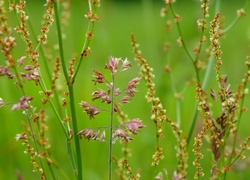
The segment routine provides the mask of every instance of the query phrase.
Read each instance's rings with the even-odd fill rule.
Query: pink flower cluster
[[[100,110],[96,107],[91,105],[85,101],[83,101],[80,103],[81,107],[85,109],[84,112],[86,112],[89,116],[90,119],[94,118],[94,116],[100,113]]]
[[[109,57],[109,61],[108,64],[105,65],[105,68],[110,70],[112,74],[113,73],[116,73],[118,70],[119,66],[119,62],[122,62],[121,69],[119,70],[123,71],[127,70],[130,66],[131,68],[131,64],[127,59],[127,58],[123,60],[124,59],[120,58]]]
[[[131,97],[133,97],[135,92],[137,92],[136,87],[136,85],[138,85],[141,78],[137,77],[133,79],[127,84],[126,90],[126,94]]]
[[[133,119],[127,123],[123,125],[120,125],[115,128],[117,129],[113,131],[113,142],[116,142],[116,140],[121,139],[123,143],[124,142],[128,142],[131,140],[133,140],[133,138],[129,136],[129,132],[133,134],[137,135],[140,128],[144,128],[145,126],[140,119],[136,118],[137,119]],[[94,131],[94,129],[86,128],[80,131],[79,131],[77,135],[81,138],[84,137],[89,140],[91,139],[94,140],[98,140],[103,142],[106,134],[104,129],[100,135],[100,130]]]
[[[109,95],[109,92],[105,91],[106,90],[99,89],[99,91],[95,91],[92,93],[92,97],[93,96],[95,97],[91,100],[102,99],[102,102],[107,102],[105,103],[110,104],[111,103],[111,99]]]
[[[11,109],[12,110],[16,110],[14,109],[20,110],[21,108],[26,109],[30,108],[29,107],[29,106],[28,102],[32,100],[34,98],[32,97],[24,97],[24,96],[20,98],[18,103],[14,104]]]
[[[128,103],[137,91],[136,87],[141,79],[141,78],[137,77],[129,81],[124,89],[116,88],[114,81],[116,73],[127,70],[131,66],[130,62],[126,59],[119,58],[109,57],[109,62],[105,65],[105,69],[108,69],[111,73],[112,78],[112,82],[109,82],[105,77],[103,73],[93,69],[94,75],[93,74],[94,80],[92,81],[96,84],[102,83],[106,83],[107,90],[99,89],[91,94],[93,95],[92,101],[100,99],[102,103],[110,104],[112,107],[111,114],[115,113],[120,110],[118,105]],[[124,142],[128,142],[134,139],[128,135],[131,133],[137,135],[140,128],[144,128],[145,126],[140,119],[136,118],[128,122],[115,126],[111,125],[112,127],[106,127],[98,128],[98,131],[91,128],[86,128],[78,132],[78,136],[81,138],[84,137],[89,140],[91,139],[96,140],[104,141],[105,135],[105,130],[100,133],[100,129],[110,129],[111,128],[112,140],[114,143],[117,139],[121,139],[123,143]],[[81,101],[80,105],[91,119],[103,110],[92,105],[85,101]],[[122,97],[119,100],[118,97],[120,96]]]
[[[119,138],[121,138],[122,142],[130,142],[128,141],[133,140],[133,138],[128,135],[128,131],[129,132],[136,135],[138,134],[139,128],[144,128],[145,126],[140,119],[136,118],[134,119],[133,119],[124,125],[119,127],[115,130],[114,130],[113,134],[114,142]],[[122,127],[124,128],[121,128]]]
[[[136,135],[138,134],[138,129],[140,128],[144,128],[145,126],[140,119],[136,118],[134,119],[133,119],[126,124],[128,130],[132,133]]]
[[[6,66],[0,66],[0,76],[6,76],[10,79],[12,79],[14,75],[10,72],[8,67]]]
[[[99,141],[103,142],[106,135],[105,131],[102,131],[100,135],[100,130],[95,131],[92,129],[86,128],[82,130],[77,133],[77,134],[80,138],[84,137],[89,140],[91,139],[95,140],[99,140]]]
[[[95,74],[93,75],[94,79],[93,81],[96,83],[94,84],[99,83],[104,83],[105,82],[105,78],[103,74],[103,73],[100,72],[94,69],[93,70]]]
[[[109,82],[105,77],[103,73],[93,69],[94,75],[93,74],[94,79],[93,81],[95,84],[100,83],[105,83],[106,81],[107,90],[100,89],[96,91],[95,90],[92,94],[93,97],[92,100],[101,99],[101,102],[104,103],[110,104],[113,100],[111,97],[111,92],[114,91],[113,94],[115,100],[118,96],[122,96],[118,103],[122,103],[123,104],[128,103],[137,91],[136,87],[141,79],[141,78],[137,77],[128,82],[127,86],[122,90],[119,89],[121,88],[114,88],[114,86],[113,82]],[[131,65],[127,58],[125,59],[119,58],[109,57],[109,63],[105,65],[105,69],[111,70],[110,71],[113,77],[117,71],[124,71],[128,69]],[[83,100],[80,104],[83,109],[84,107],[84,112],[85,112],[89,115],[90,119],[94,118],[94,116],[100,113],[100,109],[84,101]],[[116,111],[116,107],[114,107],[114,112]],[[121,65],[119,66],[120,61]]]

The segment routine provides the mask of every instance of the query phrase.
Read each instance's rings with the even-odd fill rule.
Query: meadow
[[[133,1],[61,1],[57,2],[47,1],[27,1],[20,13],[16,5],[22,6],[24,0],[0,2],[1,29],[0,38],[1,45],[0,64],[1,69],[0,84],[0,118],[1,122],[0,139],[0,179],[92,179],[96,180],[109,179],[194,179],[194,177],[201,179],[245,179],[250,176],[249,129],[250,102],[248,93],[250,46],[250,5],[247,0],[241,1],[183,1],[155,1],[151,0]],[[120,103],[117,111],[115,102],[120,98],[111,97],[114,92],[110,82],[111,99],[111,103],[100,97],[93,101],[93,92],[107,88],[105,83],[99,83],[93,68],[111,81],[115,73],[115,87],[121,87],[120,96],[125,90],[129,99],[128,103]],[[125,58],[132,64],[118,72],[112,70],[111,60],[126,64]],[[127,92],[128,82],[137,77],[141,78],[139,84],[135,83],[136,89],[131,89],[136,92],[132,95]],[[84,101],[99,108],[98,114],[92,114],[80,103]],[[133,132],[128,128],[130,119],[139,118],[143,124],[138,123]],[[50,18],[43,16],[50,7],[53,12],[55,4],[59,11],[51,13],[54,20],[49,26]],[[115,143],[110,142],[115,139],[114,133],[117,128],[125,128],[126,136],[119,135]],[[4,48],[11,36],[15,38],[14,46],[9,51]],[[97,137],[80,131],[86,129],[101,130]],[[15,28],[25,26],[30,35],[25,40],[24,29],[19,34]],[[46,27],[44,33],[46,40],[38,42],[42,27]],[[105,142],[101,142],[100,134],[105,128],[106,132]],[[207,24],[197,25],[198,19],[204,19]],[[29,77],[30,68],[39,71]],[[27,51],[29,39],[33,46],[31,51]],[[28,15],[28,19],[22,20],[22,11]],[[12,2],[15,6],[11,13],[9,7]],[[25,152],[30,144],[31,152]],[[22,96],[31,99],[19,100]],[[134,139],[126,142],[128,136]],[[109,126],[112,118],[114,126]],[[215,18],[218,11],[221,17]],[[58,28],[62,31],[60,35]]]

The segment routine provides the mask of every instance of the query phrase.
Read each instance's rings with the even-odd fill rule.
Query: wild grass
[[[166,1],[162,2],[145,1],[137,2],[102,2],[95,0],[83,1],[54,1],[40,2],[20,0],[16,1],[0,2],[1,14],[0,40],[1,44],[0,66],[1,76],[0,102],[1,128],[1,157],[0,179],[174,179],[244,179],[249,176],[249,144],[248,119],[249,45],[248,18],[249,6],[248,1],[237,2],[211,1],[206,0],[199,2]]]

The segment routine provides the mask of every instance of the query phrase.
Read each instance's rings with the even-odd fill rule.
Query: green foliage
[[[249,177],[249,132],[248,128],[249,104],[248,98],[249,66],[249,31],[248,27],[249,17],[244,13],[250,11],[248,1],[187,1],[178,1],[174,3],[170,0],[162,2],[150,1],[125,2],[109,1],[100,2],[96,0],[82,1],[47,1],[45,6],[43,1],[20,1],[0,1],[0,42],[1,46],[0,63],[0,115],[1,119],[0,144],[0,179],[104,179],[187,179],[232,179]],[[141,74],[141,78],[135,79],[138,92],[129,96],[134,99],[126,105],[116,106],[113,100],[117,100],[114,94],[111,105],[107,97],[115,91],[112,87],[104,99],[105,103],[95,102],[95,107],[111,110],[107,113],[94,113],[83,108],[94,108],[79,103],[85,101],[92,105],[92,92],[97,92],[97,88],[105,89],[105,83],[101,83],[96,87],[93,82],[92,69],[102,70],[109,56],[120,57],[127,57],[132,66],[123,73],[116,74],[115,87],[127,87],[131,79]],[[110,139],[102,142],[92,140],[102,139],[102,130],[98,135],[91,131],[83,130],[98,130],[101,126],[111,130],[106,132]],[[112,143],[116,136],[130,141]],[[113,79],[114,75],[103,71],[101,75]],[[128,121],[133,117],[139,117],[133,121]],[[117,128],[125,130],[117,132]],[[128,101],[127,96],[122,102]],[[133,85],[130,90],[135,90]],[[93,79],[98,83],[98,79]]]

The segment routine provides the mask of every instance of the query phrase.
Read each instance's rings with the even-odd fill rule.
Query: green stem
[[[69,133],[68,135],[67,130],[63,124],[62,120],[60,116],[60,115],[56,109],[55,105],[54,104],[50,98],[49,102],[51,106],[53,111],[54,111],[54,113],[56,116],[64,132],[66,138],[67,137],[68,139],[69,135]],[[39,81],[39,85],[43,92],[45,93],[46,88],[45,83],[41,77],[41,81]]]
[[[112,156],[113,144],[112,140],[113,142],[113,127],[114,111],[114,95],[115,87],[114,78],[114,74],[112,71],[112,81],[113,85],[112,83],[111,97],[112,101],[111,102],[110,119],[110,129],[109,146],[109,153],[108,174],[108,179],[111,180],[112,180]]]
[[[187,147],[189,147],[190,142],[194,129],[196,122],[196,121],[198,114],[198,109],[197,111],[198,107],[198,102],[196,102],[194,112],[193,114],[191,126],[189,132],[187,139]]]
[[[64,125],[59,114],[56,109],[52,101],[50,103],[53,110],[56,115],[57,118],[62,128],[64,133],[67,138],[69,137],[69,132],[68,134],[67,130]]]
[[[190,60],[193,62],[195,61],[192,56],[188,49],[187,48],[187,47],[184,40],[183,39],[182,30],[181,32],[180,23],[178,22],[176,22],[177,27],[179,35],[180,35],[182,44],[184,48],[184,49],[186,52]],[[172,13],[174,16],[175,18],[176,14],[173,8],[172,4],[170,4],[170,8],[172,12]]]
[[[196,81],[199,82],[200,82],[200,78],[198,69],[196,65],[198,58],[198,54],[195,60],[191,55],[191,54],[187,48],[187,47],[184,40],[181,30],[179,22],[176,22],[177,27],[179,34],[180,35],[183,47],[189,58],[191,60],[195,70],[196,77]],[[192,134],[195,126],[197,117],[198,115],[198,111],[197,106],[198,108],[198,103],[196,103],[192,120],[191,127],[189,131],[189,132],[187,140],[187,148],[191,139]],[[176,16],[176,14],[173,8],[172,4],[170,4],[170,8],[172,12],[173,15]],[[201,41],[204,33],[204,29],[203,28],[201,38],[200,43]],[[202,42],[199,47],[199,52],[200,53],[202,45]]]
[[[67,70],[66,63],[64,58],[64,54],[63,45],[62,38],[61,25],[58,9],[57,2],[54,2],[54,6],[55,16],[56,24],[58,39],[59,47],[60,57],[62,64],[62,68],[64,76],[66,80],[68,86],[70,86],[70,82]]]
[[[84,50],[85,52],[89,46],[90,42],[91,41],[87,38],[86,38],[81,52],[81,56],[78,62],[78,64],[73,77],[72,80],[74,83],[77,74],[78,74],[84,55],[83,57]],[[88,28],[88,32],[93,32],[94,24],[93,22],[89,22]]]
[[[77,134],[78,133],[77,120],[75,106],[74,91],[73,86],[69,86],[69,90],[70,104],[72,119],[73,128],[74,132],[74,136],[76,152],[77,166],[78,171],[77,172],[78,180],[81,180],[82,178],[82,165],[81,150],[79,138]]]
[[[214,65],[214,57],[211,55],[209,59],[208,65],[206,70],[202,85],[202,89],[205,89],[208,83],[208,81],[210,78]]]
[[[76,69],[72,79],[72,82],[74,82],[77,75],[79,71],[84,55],[83,57],[83,53],[88,49],[90,42],[91,39],[90,38],[86,38],[83,46],[81,52],[81,56],[78,62],[78,66],[77,64]],[[87,32],[93,33],[95,22],[96,21],[93,21],[89,20]],[[94,6],[92,11],[92,9],[91,0],[88,1],[89,5],[89,9],[92,14],[95,14],[97,9],[97,6]]]
[[[75,174],[76,174],[78,180],[81,180],[82,178],[82,162],[80,144],[79,138],[77,135],[78,130],[77,125],[77,120],[75,106],[74,91],[72,81],[71,83],[68,74],[64,57],[63,45],[62,40],[61,24],[60,21],[58,9],[57,2],[54,2],[54,7],[56,23],[58,38],[60,53],[60,57],[62,64],[63,73],[66,80],[69,92],[70,104],[70,108],[71,112],[72,120],[74,135],[75,146],[77,163],[77,170],[75,170]]]
[[[175,95],[176,103],[176,121],[179,127],[181,126],[181,105],[180,100],[177,96],[176,98],[177,92],[174,82],[174,79],[172,74],[170,70],[169,72],[169,76],[170,80],[173,93]]]
[[[228,31],[232,29],[232,28],[239,20],[242,16],[237,16],[228,27],[223,30],[222,29],[222,34],[224,34],[228,32]],[[249,0],[247,0],[245,5],[243,9],[246,8]]]
[[[69,141],[67,141],[66,144],[68,156],[70,163],[71,166],[73,170],[73,172],[77,177],[77,169],[75,159],[72,151],[71,142]]]

